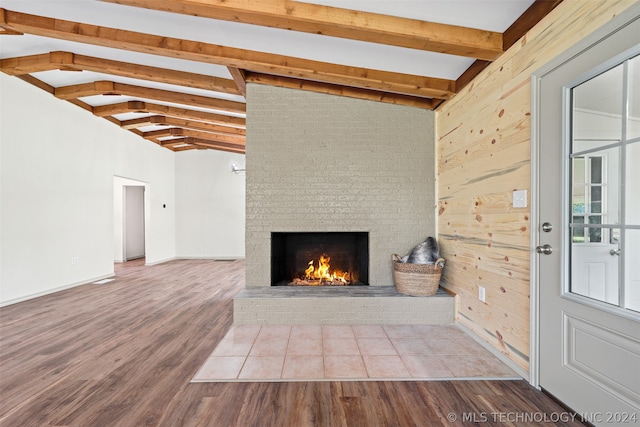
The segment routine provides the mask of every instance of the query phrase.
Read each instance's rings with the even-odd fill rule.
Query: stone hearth
[[[400,294],[393,286],[365,287],[345,287],[287,287],[247,288],[234,296],[234,324],[366,324],[382,324],[386,325],[403,324],[444,325],[454,323],[455,298],[441,289],[432,297],[416,297]]]

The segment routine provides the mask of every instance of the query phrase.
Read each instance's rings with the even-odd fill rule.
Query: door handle
[[[538,246],[536,248],[536,252],[539,254],[549,255],[553,252],[553,248],[548,244],[544,244],[546,245]]]
[[[616,250],[615,249],[611,249],[610,251],[610,255],[613,256],[619,256],[621,254],[621,250],[620,248]]]

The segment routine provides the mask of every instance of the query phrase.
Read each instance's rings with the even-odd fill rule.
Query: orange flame
[[[314,261],[312,260],[308,262],[309,267],[305,271],[305,278],[308,280],[316,280],[333,282],[336,281],[344,283],[348,283],[348,273],[339,271],[331,272],[329,263],[331,258],[326,253],[320,256],[317,269],[314,266]]]

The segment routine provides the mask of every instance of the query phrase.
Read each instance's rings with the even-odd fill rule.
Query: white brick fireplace
[[[434,146],[434,113],[427,110],[249,83],[247,91],[246,204],[246,290],[271,286],[271,233],[297,232],[369,232],[369,288],[393,286],[391,257],[393,253],[405,253],[426,237],[435,235],[436,221]]]
[[[426,237],[434,235],[436,217],[434,147],[434,113],[428,110],[261,85],[249,84],[247,89],[246,206],[246,287],[270,285],[271,232],[307,232],[368,231],[370,256],[369,282],[372,287],[393,285],[391,255],[407,251]]]

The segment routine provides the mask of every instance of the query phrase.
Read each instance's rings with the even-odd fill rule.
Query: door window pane
[[[591,190],[590,199],[590,213],[597,213],[602,214],[602,186],[592,186],[590,190]]]
[[[626,258],[631,261],[626,263],[625,276],[625,302],[626,308],[640,312],[640,262],[637,261],[640,260],[640,230],[629,230],[626,236],[625,250]]]
[[[588,228],[588,232],[589,240],[590,243],[601,243],[602,241],[602,230],[598,228]]]
[[[572,243],[585,243],[585,227],[579,225],[585,223],[585,216],[578,216],[574,215],[572,218]]]
[[[574,109],[573,114],[573,152],[576,153],[600,146],[598,141],[617,141],[621,139],[623,103],[623,63],[575,87],[572,91]]]
[[[592,157],[588,160],[590,160],[590,182],[593,184],[602,184],[602,157]]]
[[[632,139],[640,137],[640,56],[637,56],[629,61],[629,68],[628,73],[629,77],[628,90],[628,106],[629,104],[627,127],[627,139]]]
[[[626,200],[625,198],[626,206],[625,212],[626,216],[626,223],[632,225],[640,225],[640,142],[637,142],[627,145],[626,150]],[[640,258],[635,259],[640,260]]]

